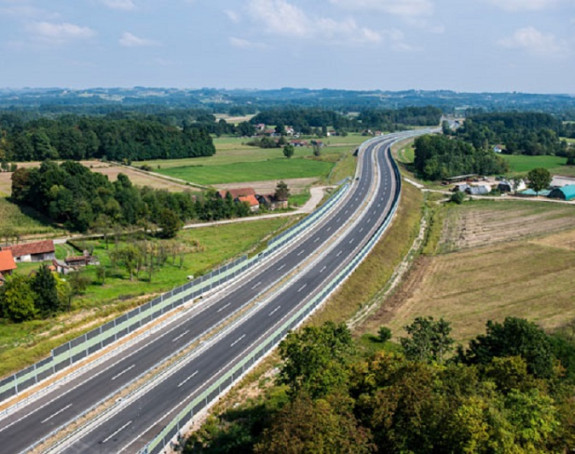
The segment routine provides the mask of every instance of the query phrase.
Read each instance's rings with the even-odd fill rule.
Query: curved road
[[[55,429],[66,425],[114,391],[120,389],[136,377],[172,355],[175,351],[191,342],[276,283],[287,270],[295,269],[315,251],[328,245],[332,247],[311,270],[292,281],[281,292],[235,328],[228,332],[182,368],[85,435],[65,451],[69,453],[114,452],[136,452],[160,431],[180,406],[188,402],[208,384],[219,376],[231,362],[239,358],[272,327],[299,306],[304,299],[322,287],[329,274],[354,255],[367,239],[366,235],[379,225],[391,207],[396,185],[387,147],[393,139],[383,138],[368,145],[362,155],[363,171],[346,201],[316,230],[276,259],[271,261],[254,276],[246,280],[213,304],[193,310],[173,328],[123,353],[122,359],[116,364],[104,364],[89,373],[89,377],[83,376],[37,402],[31,408],[25,407],[0,422],[0,444],[3,452],[20,453]],[[334,242],[332,237],[359,209],[368,193],[379,182],[372,204],[367,207],[354,227]],[[374,169],[374,153],[379,165]]]

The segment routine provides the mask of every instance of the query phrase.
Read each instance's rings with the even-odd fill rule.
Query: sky
[[[466,92],[575,93],[575,0],[0,0],[0,88],[57,87],[77,89],[99,87],[247,88],[268,89],[285,87],[366,90],[445,89]]]

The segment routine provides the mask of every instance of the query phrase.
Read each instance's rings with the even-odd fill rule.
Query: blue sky
[[[0,0],[0,87],[67,87],[71,88],[144,86],[190,88],[271,88],[290,87],[397,90],[408,89],[449,89],[459,91],[514,91],[544,93],[575,93],[575,0],[126,0]]]

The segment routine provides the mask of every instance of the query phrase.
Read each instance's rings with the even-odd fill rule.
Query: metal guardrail
[[[0,402],[15,395],[49,377],[59,371],[102,349],[162,315],[238,276],[284,246],[300,233],[316,222],[341,199],[350,186],[348,182],[334,193],[322,207],[270,241],[265,251],[251,258],[244,256],[186,284],[176,288],[127,313],[52,350],[50,356],[0,381]]]
[[[257,346],[234,366],[189,403],[158,435],[141,450],[138,454],[159,454],[166,445],[179,434],[180,430],[187,425],[192,418],[218,396],[224,390],[238,380],[256,364],[258,360],[277,345],[290,330],[296,327],[306,319],[308,315],[324,302],[327,298],[359,265],[375,246],[389,225],[398,207],[401,188],[401,179],[399,169],[395,161],[391,159],[392,164],[397,183],[391,209],[370,239],[361,250],[331,281],[322,291],[314,296],[308,301],[293,315],[270,335],[265,336],[265,341],[255,342]]]

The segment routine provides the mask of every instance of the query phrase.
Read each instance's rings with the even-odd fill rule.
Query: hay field
[[[445,250],[452,251],[432,256],[423,256],[418,259],[403,285],[383,306],[371,323],[373,327],[385,324],[391,328],[395,336],[405,335],[402,328],[418,316],[444,317],[452,323],[456,340],[465,342],[483,331],[488,320],[503,320],[507,315],[526,318],[539,324],[546,329],[555,329],[575,319],[575,243],[575,211],[573,207],[541,203],[501,202],[481,202],[450,209],[445,218],[448,228],[444,229],[442,241]]]

